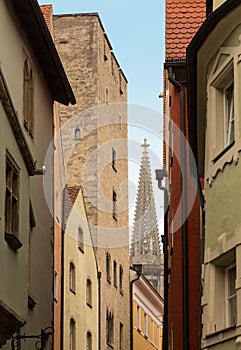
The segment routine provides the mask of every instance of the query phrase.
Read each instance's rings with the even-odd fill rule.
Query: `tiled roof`
[[[41,5],[40,8],[44,17],[46,23],[48,27],[48,28],[52,34],[52,5],[50,4],[48,5]]]
[[[80,188],[79,186],[73,186],[71,187],[67,187],[66,191],[65,189],[64,202],[64,223],[66,224],[71,211],[74,205],[76,199],[78,195]]]
[[[205,19],[206,17],[206,0],[166,0],[166,34],[165,43],[166,47],[165,52],[166,58],[166,62],[185,59],[186,55],[186,49],[189,43]]]

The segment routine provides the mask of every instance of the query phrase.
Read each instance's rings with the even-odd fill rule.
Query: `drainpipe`
[[[101,348],[101,272],[99,271],[97,271],[98,287],[98,349],[100,350]]]
[[[64,293],[64,252],[65,244],[64,246],[65,226],[65,204],[67,188],[66,184],[63,190],[63,192],[62,199],[63,197],[62,204],[62,216],[61,235],[61,309],[60,314],[61,312],[60,320],[61,324],[60,325],[60,350],[64,350],[64,300],[65,302]]]
[[[158,180],[158,188],[163,191],[164,191],[164,234],[162,242],[163,243],[164,263],[164,305],[163,326],[162,350],[167,350],[168,348],[168,215],[169,207],[168,192],[167,188],[161,185],[161,183],[164,177],[167,177],[167,173],[165,169],[161,170],[157,170],[155,171],[156,175],[156,180]]]
[[[188,350],[188,276],[187,253],[187,229],[186,224],[187,202],[187,194],[186,171],[186,133],[185,110],[185,94],[183,85],[179,82],[173,77],[173,72],[171,66],[168,69],[168,79],[175,87],[179,89],[180,93],[180,127],[181,131],[185,137],[181,137],[181,145],[180,143],[181,151],[181,162],[182,184],[182,262],[183,284],[183,350]]]

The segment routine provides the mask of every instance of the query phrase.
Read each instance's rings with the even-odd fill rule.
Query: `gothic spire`
[[[130,260],[131,264],[143,264],[143,272],[145,276],[154,286],[157,290],[160,289],[161,261],[161,253],[158,230],[153,188],[152,183],[151,176],[150,161],[148,153],[148,149],[149,145],[146,139],[144,139],[144,144],[142,144],[143,150],[140,167],[138,187],[134,220],[134,226],[133,230],[130,254]]]

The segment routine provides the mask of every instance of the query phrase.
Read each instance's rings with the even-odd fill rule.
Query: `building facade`
[[[127,81],[117,61],[97,13],[79,14],[54,16],[54,23],[55,43],[72,85],[77,99],[77,105],[70,109],[59,107],[64,156],[64,164],[66,176],[66,183],[68,187],[81,186],[95,254],[98,271],[99,285],[99,345],[100,349],[117,348],[121,342],[125,350],[129,348],[130,340],[130,314],[128,224],[128,191],[127,186],[128,170],[127,147]]]
[[[67,187],[65,193],[64,200],[65,216],[66,224],[64,238],[64,277],[63,300],[64,305],[63,310],[63,349],[98,349],[98,329],[99,325],[98,284],[97,267],[90,233],[86,216],[82,192],[80,188],[76,187]]]
[[[41,335],[41,328],[46,338],[41,337],[47,348],[52,348],[53,318],[53,219],[46,202],[43,185],[43,178],[46,153],[53,136],[53,100],[66,104],[75,102],[74,96],[39,7],[36,0],[28,0],[20,2],[14,1],[2,1],[0,6],[1,26],[1,37],[2,43],[0,51],[1,63],[0,81],[1,107],[1,139],[0,143],[1,161],[1,191],[2,195],[0,200],[1,220],[1,233],[0,254],[1,258],[0,317],[0,345],[7,349],[17,347],[17,342],[21,343],[26,335]],[[40,338],[26,339],[25,348],[31,350]],[[45,172],[54,173],[50,166]],[[11,36],[11,40],[6,42],[7,36]],[[12,345],[8,340],[13,336]]]
[[[131,349],[136,350],[141,350],[162,349],[162,340],[163,300],[160,295],[148,280],[142,273],[137,273],[134,266],[130,273],[131,277],[132,307],[132,345]]]
[[[202,0],[196,1],[174,1],[166,0],[166,21],[164,79],[164,116],[163,120],[164,138],[163,153],[164,169],[157,173],[157,179],[159,183],[159,188],[164,191],[165,204],[164,257],[164,269],[165,273],[164,282],[164,298],[165,302],[164,313],[164,330],[163,345],[164,349],[198,349],[200,340],[200,296],[201,272],[200,261],[201,257],[200,218],[200,209],[196,194],[196,188],[189,174],[189,169],[194,166],[189,162],[190,152],[186,139],[188,138],[188,125],[186,58],[186,48],[206,16],[206,1]]]
[[[205,220],[202,224],[204,228],[203,263],[202,324],[202,349],[241,349],[241,336],[240,332],[241,318],[240,308],[241,296],[240,282],[241,276],[240,262],[241,242],[240,227],[241,223],[240,208],[241,198],[240,175],[240,148],[241,142],[240,115],[240,84],[241,78],[240,61],[241,7],[239,2],[233,1],[214,1],[209,8],[209,15],[189,45],[187,53],[188,71],[191,87],[189,91],[190,121],[190,142],[196,158],[199,176],[204,177]]]

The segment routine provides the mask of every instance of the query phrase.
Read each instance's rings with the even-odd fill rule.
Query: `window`
[[[120,323],[119,336],[119,350],[124,350],[124,327],[122,323]]]
[[[121,96],[123,94],[122,83],[122,79],[121,74],[122,74],[120,70],[119,73],[119,77],[120,91],[119,89]]]
[[[108,88],[106,88],[105,93],[105,102],[108,106],[109,100],[109,93]]]
[[[224,116],[225,120],[224,121],[225,125],[224,130],[225,133],[224,138],[224,146],[226,147],[231,144],[234,140],[234,86],[233,82],[227,86],[224,90]]]
[[[107,344],[112,345],[113,345],[114,333],[114,317],[112,312],[107,309],[106,318],[106,338]]]
[[[236,266],[230,266],[226,268],[226,283],[227,303],[227,311],[226,309],[227,315],[227,326],[232,326],[236,325],[237,319],[237,303],[236,282]]]
[[[122,129],[122,117],[123,116],[119,115],[119,129]]]
[[[117,195],[115,191],[113,189],[112,198],[112,206],[113,204],[112,214],[113,218],[117,221]]]
[[[209,97],[211,109],[210,114],[210,123],[212,132],[213,132],[211,140],[212,144],[213,160],[215,161],[222,155],[224,150],[233,144],[235,140],[235,116],[234,93],[234,76],[233,63],[231,62],[226,68],[222,69],[222,73],[218,72],[214,74],[213,80],[211,84],[210,93],[210,97]],[[212,118],[213,115],[216,118]]]
[[[58,273],[55,269],[54,271],[54,298],[55,302],[58,302]]]
[[[80,140],[81,136],[81,132],[79,127],[76,127],[74,133],[74,139],[76,140]]]
[[[73,318],[71,318],[70,321],[69,343],[69,350],[75,350],[76,346],[75,344],[76,340],[76,335],[75,322]]]
[[[15,235],[17,236],[19,232],[19,169],[11,157],[7,155],[6,160],[6,182],[5,205],[5,233]]]
[[[147,338],[148,336],[148,317],[146,313],[144,315],[144,334]]]
[[[75,267],[73,263],[71,261],[69,269],[69,287],[72,292],[75,293]]]
[[[86,302],[88,306],[92,307],[92,284],[90,279],[87,279],[86,286]]]
[[[78,247],[83,253],[84,251],[84,235],[83,231],[81,227],[78,227]]]
[[[106,267],[107,281],[111,283],[111,258],[109,253],[107,253],[106,256]]]
[[[24,63],[23,80],[23,108],[24,126],[32,138],[33,136],[34,119],[33,100],[33,74],[32,70],[27,61],[26,59]]]
[[[120,291],[123,295],[123,268],[120,264],[119,271],[119,285]]]
[[[117,170],[116,167],[116,152],[114,148],[112,148],[112,168],[116,171]]]
[[[86,341],[86,350],[92,350],[92,336],[91,332],[87,332]]]
[[[115,260],[113,263],[113,268],[114,282],[114,286],[117,287],[117,264]]]
[[[139,305],[137,305],[137,329],[140,330],[141,328],[141,311]]]

